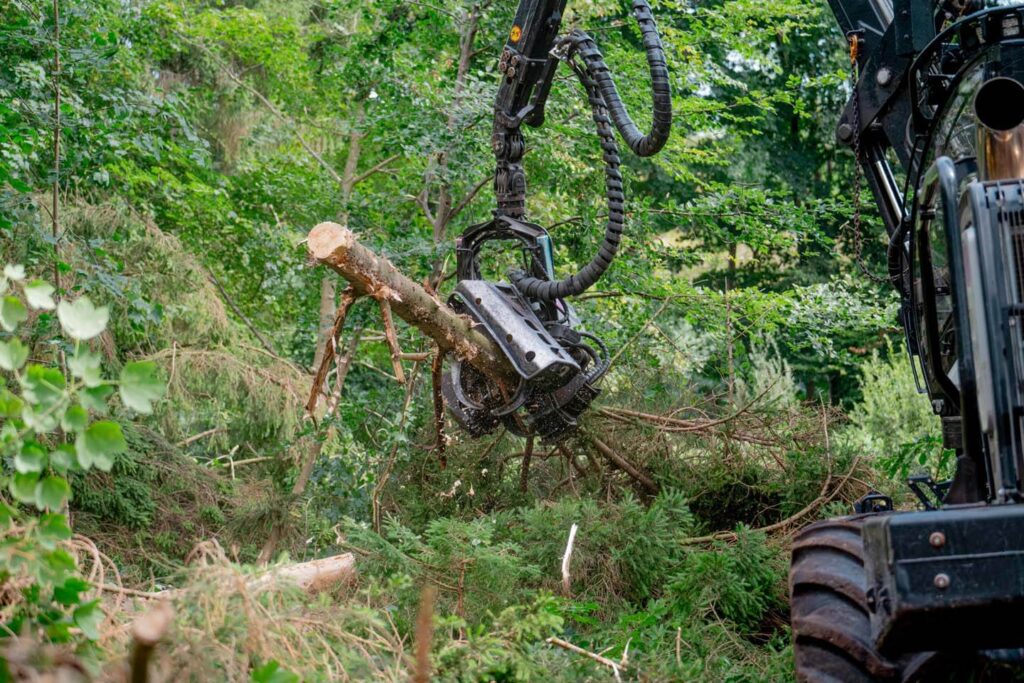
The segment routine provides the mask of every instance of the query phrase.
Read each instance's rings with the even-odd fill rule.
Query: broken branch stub
[[[403,274],[387,259],[376,254],[359,243],[354,234],[345,227],[333,222],[324,222],[316,226],[308,235],[307,249],[314,260],[330,268],[348,281],[357,293],[387,300],[396,315],[435,341],[443,351],[453,353],[489,377],[503,383],[515,381],[516,372],[495,344],[479,330],[475,328],[471,320],[454,312],[414,281]]]

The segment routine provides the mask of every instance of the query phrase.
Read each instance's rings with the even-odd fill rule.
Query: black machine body
[[[615,126],[633,151],[645,157],[655,153],[666,143],[671,122],[671,98],[663,50],[646,0],[634,0],[633,8],[643,36],[652,78],[654,119],[651,133],[643,136],[627,114],[595,42],[580,30],[560,35],[566,0],[521,0],[498,64],[501,79],[495,102],[492,144],[496,162],[495,181],[496,208],[492,220],[467,228],[456,245],[458,285],[448,305],[473,319],[503,352],[518,375],[516,386],[499,386],[462,361],[453,358],[442,380],[442,392],[452,415],[468,434],[480,436],[502,425],[516,434],[559,440],[573,433],[582,414],[598,394],[597,384],[610,366],[607,349],[600,339],[585,331],[568,300],[589,288],[603,275],[617,253],[626,220]],[[591,106],[605,166],[608,219],[600,250],[582,270],[561,280],[557,279],[551,238],[544,228],[526,219],[527,181],[523,158],[526,149],[522,126],[540,127],[544,121],[546,104],[556,72],[563,61],[576,73]],[[523,266],[508,273],[507,283],[485,280],[481,266],[485,246],[512,248],[522,252]]]
[[[822,673],[845,667],[850,680],[911,680],[918,663],[941,657],[950,662],[1024,647],[1024,631],[1010,626],[1024,607],[1024,239],[1024,3],[920,0],[829,0],[837,19],[851,44],[859,78],[838,126],[837,139],[852,148],[874,195],[888,234],[889,280],[901,297],[900,317],[919,384],[942,423],[944,446],[956,452],[955,476],[947,483],[916,476],[910,483],[926,511],[893,513],[890,506],[861,505],[864,514],[811,526],[795,539],[790,579],[797,674],[802,681],[830,680]],[[841,546],[850,550],[845,561],[836,553]]]

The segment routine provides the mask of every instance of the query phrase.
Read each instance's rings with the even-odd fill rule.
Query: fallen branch
[[[586,657],[607,667],[611,668],[617,681],[621,681],[620,674],[621,665],[616,662],[601,655],[586,650],[566,641],[556,637],[549,637],[545,642]]]
[[[768,534],[788,527],[818,508],[831,502],[845,487],[858,467],[861,456],[857,456],[848,472],[831,492],[827,493],[832,481],[832,476],[827,477],[819,496],[798,512],[778,522],[762,527],[751,530],[753,531]],[[738,539],[738,535],[734,532],[719,532],[704,536],[685,539],[680,542],[684,545],[690,545],[720,541],[734,541]]]
[[[342,293],[341,301],[336,313],[335,318],[320,365],[317,370],[306,406],[306,410],[310,415],[314,414],[323,390],[323,385],[336,354],[337,340],[349,312],[358,297],[349,287]]]
[[[175,444],[178,447],[184,447],[209,436],[228,431],[227,428],[221,427],[216,427],[191,436]]]
[[[658,484],[649,476],[628,460],[623,456],[611,448],[597,437],[591,434],[586,435],[597,449],[610,461],[618,468],[628,474],[642,486],[648,493],[657,494],[659,490]]]
[[[406,384],[406,379],[405,375],[401,362],[402,352],[397,339],[397,333],[395,329],[390,304],[387,298],[383,296],[377,299],[381,312],[387,344],[389,348],[393,370],[399,384]]]

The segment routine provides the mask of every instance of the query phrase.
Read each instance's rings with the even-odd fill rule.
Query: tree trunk
[[[500,382],[507,382],[516,376],[515,371],[495,344],[474,326],[470,319],[457,314],[415,282],[397,270],[389,260],[378,256],[358,242],[351,231],[337,223],[326,222],[318,225],[308,234],[307,247],[313,259],[330,268],[350,282],[358,294],[387,299],[394,313],[435,341],[443,351],[453,353],[488,376]]]

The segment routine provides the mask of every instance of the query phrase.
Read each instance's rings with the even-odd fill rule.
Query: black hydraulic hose
[[[663,148],[669,137],[672,120],[671,90],[666,59],[653,14],[647,0],[634,0],[633,9],[640,28],[652,80],[653,118],[651,131],[645,136],[629,116],[619,95],[610,71],[593,39],[585,33],[577,29],[572,31],[569,38],[574,48],[584,59],[601,92],[612,120],[628,146],[637,155],[643,157],[652,156]]]
[[[660,150],[668,139],[671,127],[671,94],[665,57],[652,13],[646,0],[634,0],[634,11],[640,26],[651,72],[653,97],[653,122],[651,132],[644,136],[628,115],[601,54],[593,40],[582,31],[574,30],[568,38],[572,54],[579,54],[583,59],[583,66],[569,60],[587,93],[604,155],[608,217],[604,238],[596,255],[577,273],[558,282],[534,277],[521,270],[510,272],[509,277],[514,286],[529,298],[550,301],[579,295],[595,284],[604,274],[617,254],[624,229],[624,196],[618,148],[611,125],[615,125],[632,151],[640,156],[651,156]]]
[[[598,252],[591,261],[577,273],[559,281],[553,281],[530,276],[525,271],[517,270],[509,273],[510,280],[517,289],[529,298],[544,301],[552,301],[580,294],[597,282],[607,269],[617,254],[624,227],[624,198],[618,146],[611,125],[608,110],[596,82],[586,68],[571,63],[586,90],[604,155],[608,216],[605,235]]]

